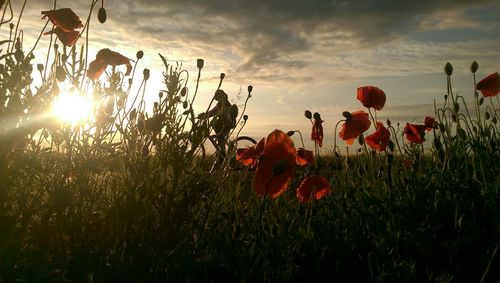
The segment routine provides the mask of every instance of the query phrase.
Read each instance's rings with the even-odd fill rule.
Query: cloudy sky
[[[181,1],[159,0],[106,0],[104,4],[109,20],[104,24],[99,24],[94,14],[90,28],[91,59],[100,48],[109,48],[133,59],[137,50],[144,50],[146,56],[138,68],[151,68],[152,78],[158,83],[150,85],[149,95],[156,97],[161,81],[162,64],[157,54],[161,53],[173,62],[178,61],[196,77],[196,58],[205,59],[200,92],[196,108],[202,111],[207,105],[216,87],[220,72],[227,74],[223,87],[235,103],[243,103],[247,85],[254,85],[254,93],[248,107],[249,122],[243,134],[260,137],[277,128],[284,130],[300,129],[306,137],[310,135],[310,123],[302,116],[305,109],[319,112],[325,122],[326,149],[331,148],[335,123],[340,119],[342,111],[355,111],[361,109],[361,105],[356,99],[356,87],[375,84],[387,93],[387,104],[378,116],[401,122],[420,122],[425,115],[433,115],[433,100],[441,101],[446,89],[446,79],[442,70],[445,63],[449,61],[454,65],[454,89],[463,95],[472,97],[473,85],[469,68],[471,61],[479,61],[479,78],[500,70],[500,2],[484,0],[424,0],[418,1],[376,0],[286,0],[191,0]],[[29,0],[21,23],[27,42],[38,35],[45,22],[40,19],[40,10],[51,10],[54,1],[40,0]],[[87,17],[90,0],[57,0],[57,8],[70,7],[83,19]],[[14,1],[14,14],[19,14],[22,1]],[[48,46],[48,39],[44,37],[38,46]],[[35,63],[43,60],[38,56]],[[3,35],[7,26],[2,27]]]

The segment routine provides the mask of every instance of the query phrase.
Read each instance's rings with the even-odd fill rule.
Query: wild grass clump
[[[204,149],[215,124],[193,110],[204,60],[197,60],[198,75],[192,92],[189,74],[181,64],[169,64],[162,54],[164,87],[151,93],[149,88],[150,70],[137,70],[145,52],[138,51],[134,59],[103,47],[94,58],[88,59],[89,44],[85,36],[99,3],[98,21],[105,24],[107,17],[103,1],[93,1],[87,20],[80,26],[78,17],[67,30],[62,30],[58,15],[69,10],[55,12],[56,7],[46,12],[48,19],[55,27],[47,35],[51,38],[49,46],[24,47],[22,27],[9,25],[10,38],[0,42],[3,50],[0,56],[0,281],[88,281],[293,282],[316,281],[321,282],[470,281],[493,282],[499,279],[500,197],[498,118],[499,112],[498,92],[483,80],[476,83],[477,62],[472,65],[472,105],[452,90],[452,65],[446,65],[447,92],[442,105],[435,103],[435,116],[425,118],[421,124],[394,125],[377,121],[377,111],[383,111],[386,93],[373,86],[360,87],[357,97],[368,111],[344,112],[344,119],[339,122],[339,138],[349,143],[359,142],[360,148],[343,155],[335,143],[332,155],[322,155],[323,121],[318,113],[304,112],[312,127],[311,137],[315,142],[314,151],[296,147],[288,136],[303,134],[296,131],[275,131],[252,147],[235,149],[234,134],[215,155]],[[67,91],[95,101],[90,115],[72,123],[64,122],[52,115],[54,101],[63,96]],[[231,131],[237,135],[248,119],[244,110],[254,88],[249,86],[245,106],[237,118],[238,126]],[[46,63],[33,66],[35,48],[48,48]],[[3,18],[0,28],[5,28],[13,19]],[[11,1],[5,1],[3,9],[9,10]],[[218,91],[222,86],[225,75],[221,74]],[[430,146],[424,146],[424,140],[432,141]],[[34,75],[41,79],[39,84],[33,80]]]

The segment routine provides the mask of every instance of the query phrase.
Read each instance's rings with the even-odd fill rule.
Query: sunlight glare
[[[79,94],[78,95],[78,91],[62,92],[54,101],[52,111],[53,115],[62,122],[69,123],[73,125],[83,122],[89,119],[91,115],[92,111],[92,101],[90,97]]]

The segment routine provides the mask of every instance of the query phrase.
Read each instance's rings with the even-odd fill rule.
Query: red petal
[[[76,29],[83,27],[82,23],[78,16],[69,8],[62,8],[62,9],[46,11],[42,11],[41,14],[44,15],[42,18],[43,19],[47,17],[52,23],[54,25],[62,30],[66,32],[74,31]]]

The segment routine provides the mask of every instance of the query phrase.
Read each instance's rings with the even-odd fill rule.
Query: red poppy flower
[[[363,87],[359,87],[357,90],[357,99],[362,102],[363,106],[367,107],[368,108],[372,107],[377,110],[381,110],[384,106],[386,101],[386,96],[384,92],[380,89],[374,86],[365,86]]]
[[[436,123],[434,118],[432,117],[430,117],[426,116],[424,121],[425,127],[426,125],[426,130],[429,131],[433,129],[434,129]]]
[[[322,123],[324,122],[320,119],[314,119],[314,121],[311,134],[311,139],[317,144],[321,147],[322,147],[322,141],[324,136],[323,133],[323,128]]]
[[[347,143],[345,144],[351,145],[354,139],[356,138],[364,132],[369,129],[371,123],[368,117],[368,113],[361,110],[351,113],[350,117],[345,119],[347,120],[343,124],[341,129],[339,133],[339,137]]]
[[[315,161],[313,152],[309,150],[305,150],[304,148],[299,148],[297,151],[297,157],[296,164],[300,166],[304,166],[312,164],[314,164]]]
[[[52,30],[44,33],[44,35],[55,34],[56,34],[57,38],[66,46],[71,47],[75,44],[79,37],[80,32],[73,30],[67,32],[58,27],[56,27]]]
[[[258,161],[254,179],[254,188],[258,196],[269,195],[273,198],[277,197],[287,189],[291,183],[294,172],[294,168],[297,153],[293,143],[289,136],[285,133],[279,130],[275,130],[267,136],[265,143],[264,148]]]
[[[413,143],[419,144],[423,143],[425,134],[425,131],[427,127],[424,125],[418,125],[407,123],[404,129],[404,133],[409,141]]]
[[[94,80],[100,79],[99,78],[105,69],[108,65],[115,66],[122,65],[126,65],[127,70],[125,74],[126,76],[129,75],[132,69],[132,66],[129,59],[117,52],[112,51],[106,48],[107,49],[101,49],[96,55],[96,59],[89,64],[87,72],[87,76]]]
[[[390,136],[390,132],[384,127],[383,123],[379,122],[377,122],[377,128],[375,132],[365,138],[366,143],[373,149],[379,151],[385,151],[385,150],[389,143]]]
[[[480,91],[484,95],[482,96],[489,97],[496,96],[500,91],[500,76],[497,72],[490,75],[483,79],[476,85],[476,89]]]
[[[43,15],[42,19],[48,18],[55,26],[60,28],[63,32],[70,32],[82,27],[84,26],[78,16],[69,8],[64,8],[62,9],[46,11],[42,11],[41,14]]]
[[[247,166],[254,167],[263,151],[264,150],[265,140],[263,137],[259,142],[259,143],[248,148],[243,148],[237,149],[236,158],[236,160],[243,164],[245,166]]]
[[[330,185],[325,177],[319,176],[306,176],[299,186],[296,191],[296,195],[300,203],[304,203],[308,202],[312,197],[317,200],[319,200],[330,192]]]

